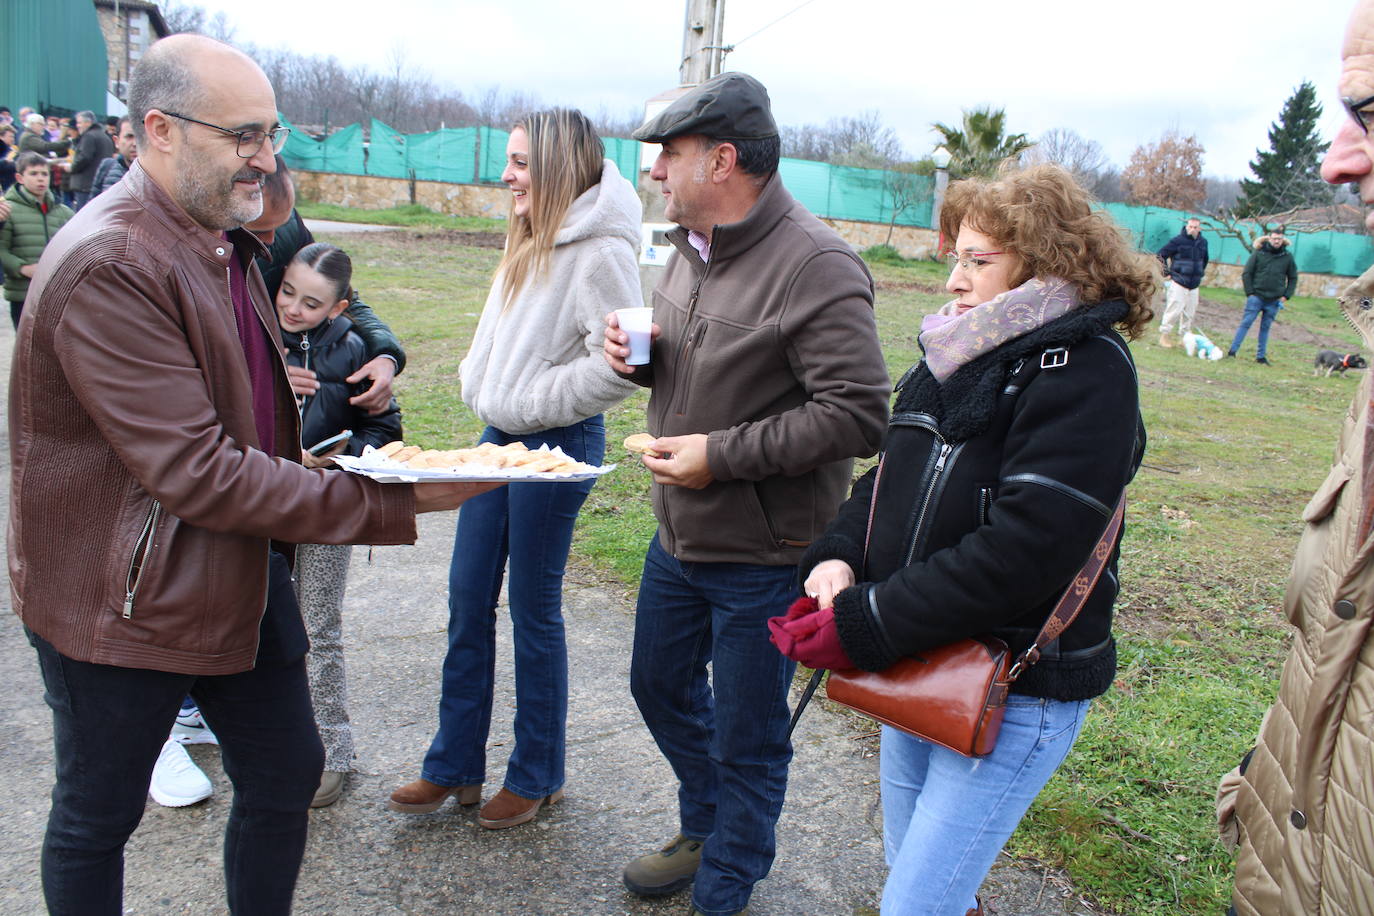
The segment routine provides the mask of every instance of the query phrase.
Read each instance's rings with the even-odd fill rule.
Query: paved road
[[[298,913],[349,916],[468,914],[665,914],[685,911],[686,894],[652,902],[634,897],[619,882],[624,861],[663,842],[677,832],[673,777],[641,723],[628,691],[627,676],[633,617],[627,596],[584,573],[571,575],[566,596],[571,675],[567,798],[530,825],[506,831],[482,830],[471,807],[416,817],[389,813],[382,802],[394,786],[413,777],[434,727],[439,665],[445,643],[445,583],[454,514],[425,516],[416,547],[355,548],[345,613],[348,674],[359,754],[358,773],[337,805],[314,813],[308,851],[296,897]],[[770,878],[757,887],[750,912],[757,916],[875,913],[884,874],[873,742],[857,737],[851,721],[814,703],[799,728],[788,799],[779,828],[779,857]],[[34,657],[13,614],[0,612],[0,681],[12,686],[0,709],[0,914],[42,913],[37,863],[52,773],[50,725]],[[213,798],[189,809],[164,809],[150,801],[143,823],[129,844],[126,871],[126,914],[211,914],[224,912],[220,844],[231,793],[214,747],[197,746],[190,751],[216,784]],[[1090,913],[1054,876],[1002,862],[983,891],[992,913],[1049,916]],[[489,770],[498,783],[509,743],[513,698],[508,621],[502,633]],[[12,331],[0,329],[0,379],[8,379]],[[6,426],[0,421],[0,464],[8,469]],[[7,513],[7,487],[0,489],[0,517]],[[0,583],[0,600],[9,608],[9,590]]]

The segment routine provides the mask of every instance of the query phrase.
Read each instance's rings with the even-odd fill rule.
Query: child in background
[[[345,380],[369,360],[366,347],[343,312],[351,302],[351,261],[341,249],[325,243],[314,243],[298,251],[285,272],[275,301],[288,363],[315,371],[321,388],[314,394],[301,399],[303,462],[307,467],[327,467],[335,454],[360,455],[365,445],[377,447],[402,437],[400,410],[394,398],[383,413],[373,416],[349,403],[349,399],[365,390],[366,384],[350,384]],[[307,666],[317,725],[326,750],[325,770],[312,807],[325,807],[337,800],[352,769],[353,743],[347,708],[341,633],[341,613],[351,545],[299,545],[296,552],[295,579],[297,594],[311,644]],[[353,435],[314,455],[308,449],[349,429]]]
[[[71,209],[60,203],[49,189],[52,174],[48,162],[40,153],[26,152],[19,155],[15,163],[17,181],[3,196],[11,205],[10,217],[0,227],[0,263],[4,272],[4,298],[9,301],[12,320],[16,329],[31,280],[41,255],[53,236],[74,214]]]

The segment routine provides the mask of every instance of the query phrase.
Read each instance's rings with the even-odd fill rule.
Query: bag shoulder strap
[[[1016,660],[1009,673],[1009,681],[1014,681],[1029,667],[1039,660],[1043,647],[1053,642],[1069,627],[1080,612],[1096,585],[1109,560],[1117,537],[1123,524],[1126,496],[1123,492],[1107,525],[1084,566],[1075,577],[1058,602],[1034,641]]]

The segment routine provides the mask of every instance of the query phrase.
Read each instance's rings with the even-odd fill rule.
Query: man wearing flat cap
[[[660,182],[676,251],[653,295],[655,337],[648,365],[628,365],[627,337],[609,315],[604,353],[615,371],[652,390],[647,417],[653,452],[641,459],[653,475],[652,495],[659,528],[646,556],[639,594],[631,676],[632,693],[648,726],[679,780],[680,833],[661,850],[633,860],[623,872],[627,888],[644,895],[670,894],[694,881],[692,911],[710,915],[740,913],[771,865],[790,757],[787,698],[794,666],[770,644],[766,619],[781,614],[799,594],[796,563],[836,511],[850,484],[853,457],[875,454],[885,428],[889,382],[875,330],[872,279],[853,249],[791,197],[777,176],[780,144],[766,89],[746,74],[728,72],[694,88],[634,133],[636,139],[663,145],[649,175]]]

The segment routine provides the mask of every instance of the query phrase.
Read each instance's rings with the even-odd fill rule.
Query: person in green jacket
[[[27,152],[20,155],[16,161],[17,181],[4,196],[11,206],[10,217],[0,227],[0,263],[4,269],[4,298],[9,301],[12,321],[17,327],[30,282],[42,253],[53,236],[74,214],[71,209],[60,203],[49,189],[51,170],[47,160],[39,153]]]
[[[1266,355],[1269,330],[1279,310],[1295,291],[1298,275],[1294,258],[1289,250],[1284,226],[1279,225],[1255,241],[1255,250],[1244,268],[1242,279],[1247,298],[1243,316],[1227,353],[1227,357],[1235,357],[1256,317],[1261,318],[1256,363],[1269,365]]]

